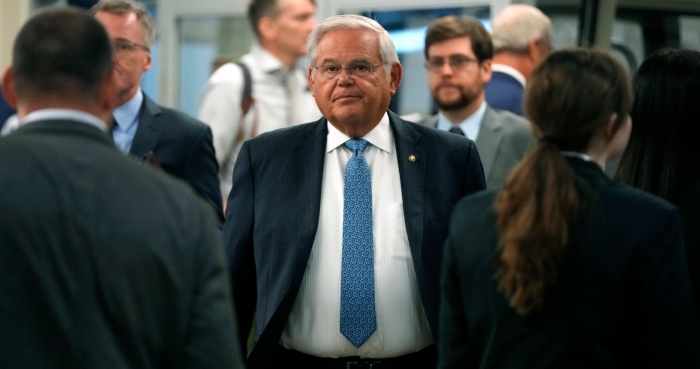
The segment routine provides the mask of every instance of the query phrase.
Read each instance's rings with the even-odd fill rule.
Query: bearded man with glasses
[[[119,106],[114,110],[114,123],[111,133],[116,146],[123,152],[145,160],[161,168],[166,172],[187,182],[200,196],[209,202],[218,216],[219,222],[223,223],[222,201],[220,192],[217,163],[210,128],[200,121],[178,111],[160,106],[143,92],[140,87],[141,76],[151,68],[151,58],[150,49],[155,39],[155,24],[143,4],[130,0],[102,0],[90,9],[90,14],[104,26],[110,38],[114,54],[114,64],[113,71],[118,91]]]
[[[257,335],[247,361],[248,368],[435,368],[440,266],[450,212],[458,199],[485,188],[482,168],[473,140],[406,121],[387,109],[401,81],[402,68],[389,34],[375,21],[355,14],[330,17],[314,28],[306,44],[311,64],[308,70],[309,85],[323,118],[318,121],[262,134],[243,143],[233,174],[233,185],[227,209],[224,235],[239,326],[239,335],[244,341],[253,323]]]
[[[436,20],[427,28],[425,42],[426,69],[429,73],[429,86],[432,97],[439,110],[438,114],[425,118],[419,123],[467,137],[475,141],[482,163],[488,189],[500,187],[512,168],[517,164],[524,155],[532,138],[530,124],[523,118],[506,111],[502,111],[491,108],[485,100],[485,86],[491,77],[491,67],[493,48],[490,35],[476,18],[447,16]]]

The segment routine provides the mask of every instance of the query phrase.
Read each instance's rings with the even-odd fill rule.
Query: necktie
[[[371,178],[369,167],[363,155],[363,151],[367,145],[367,141],[360,139],[351,139],[344,144],[354,153],[346,165],[344,188],[343,238],[342,247],[340,332],[354,345],[359,348],[370,336],[376,329],[375,301],[374,290],[374,269]]]
[[[459,126],[455,125],[453,125],[449,130],[449,132],[463,136],[465,136],[465,134]]]

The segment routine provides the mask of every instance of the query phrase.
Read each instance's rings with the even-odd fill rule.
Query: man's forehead
[[[446,57],[447,56],[456,56],[461,55],[473,57],[474,55],[472,42],[470,36],[461,36],[438,41],[429,46],[428,51],[429,56],[438,53],[438,49],[442,51],[440,56]],[[448,55],[441,55],[446,54]]]
[[[304,12],[308,9],[315,12],[315,4],[310,0],[277,0],[276,4],[277,8],[277,17],[286,14],[290,15],[294,15],[295,13]]]

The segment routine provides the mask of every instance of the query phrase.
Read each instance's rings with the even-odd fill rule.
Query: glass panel
[[[180,81],[179,102],[179,109],[196,117],[200,93],[208,78],[219,64],[229,61],[236,60],[249,51],[254,39],[253,34],[246,17],[242,16],[210,17],[195,16],[189,17],[183,17],[178,20],[180,65],[179,70]]]
[[[700,50],[700,16],[679,16],[680,28],[680,44],[684,47],[693,49]]]

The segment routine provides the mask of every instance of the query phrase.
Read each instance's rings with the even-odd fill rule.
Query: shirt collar
[[[257,68],[265,73],[286,72],[288,71],[285,65],[276,57],[266,49],[261,46],[258,42],[254,42],[250,50],[251,55]],[[309,64],[309,58],[306,56],[299,58],[293,67],[294,70],[299,70],[303,72],[305,77],[305,68],[299,67],[304,63]]]
[[[526,79],[523,74],[514,68],[506,65],[493,63],[492,66],[492,72],[500,72],[509,75],[515,79],[525,88],[526,83]]]
[[[392,153],[393,141],[393,134],[392,134],[387,113],[385,113],[378,124],[368,133],[364,136],[362,138],[372,145],[388,153]],[[329,153],[349,140],[350,138],[339,130],[328,121],[327,123],[328,131],[326,153]]]
[[[144,99],[141,89],[139,87],[136,94],[131,99],[114,110],[113,115],[115,119],[116,125],[117,123],[122,130],[127,130],[130,125],[137,121],[137,118],[142,104]]]
[[[68,109],[40,109],[42,110],[37,110],[27,115],[20,121],[20,125],[28,124],[39,121],[62,119],[70,120],[95,126],[101,130],[107,132],[107,124],[92,114],[76,110]]]
[[[471,115],[465,119],[461,122],[457,124],[464,132],[471,131],[470,127],[478,127],[483,120],[486,110],[487,105],[485,99],[478,109]],[[446,118],[442,112],[438,112],[438,129],[449,130],[454,124]]]

